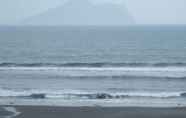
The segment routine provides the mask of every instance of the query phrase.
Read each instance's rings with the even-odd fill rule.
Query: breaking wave
[[[0,63],[0,67],[167,67],[172,66],[177,67],[178,65],[178,67],[182,66],[182,67],[186,66],[186,63],[181,62],[171,63],[157,62],[159,63],[136,63],[138,62],[134,63],[110,63],[102,62],[104,63],[97,62],[99,63]]]
[[[0,98],[15,98],[32,99],[117,99],[134,98],[170,98],[174,98],[179,97],[186,98],[186,92],[122,92],[118,93],[106,92],[90,92],[76,91],[72,92],[68,91],[64,92],[65,91],[60,91],[56,92],[52,91],[19,91],[7,90],[1,89],[0,92]]]

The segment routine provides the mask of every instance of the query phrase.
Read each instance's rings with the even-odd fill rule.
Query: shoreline
[[[126,118],[175,118],[186,118],[186,107],[168,107],[164,108],[158,107],[103,107],[99,106],[89,107],[69,107],[63,106],[59,107],[53,106],[0,106],[0,111],[0,116],[3,116],[3,118],[63,118],[61,117],[68,118]],[[11,109],[16,109],[16,113],[20,114],[14,115],[15,113],[11,114],[10,111],[2,110],[1,109],[6,108],[4,107],[8,107]],[[8,115],[10,116],[5,116]]]

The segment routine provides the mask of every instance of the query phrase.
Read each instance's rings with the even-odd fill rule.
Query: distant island
[[[125,7],[124,5],[115,4],[111,3],[97,4],[93,4],[87,0],[70,0],[63,5],[56,8],[50,9],[47,11],[28,18],[23,20],[21,23],[23,25],[47,25],[51,26],[62,25],[109,25],[129,25],[134,24],[134,19]]]

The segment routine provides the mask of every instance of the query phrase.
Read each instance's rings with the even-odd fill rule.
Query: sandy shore
[[[150,108],[144,107],[146,108],[132,107],[112,107],[108,108],[100,107],[55,107],[37,106],[14,106],[17,110],[18,111],[22,113],[15,117],[16,118],[186,118],[186,108],[182,107],[183,108]],[[11,113],[2,110],[2,106],[0,109],[0,116],[6,115],[10,115]]]

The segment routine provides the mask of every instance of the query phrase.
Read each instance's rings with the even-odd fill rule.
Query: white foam
[[[182,95],[180,94],[185,92],[125,92],[127,93],[115,93],[115,95],[124,95],[134,97],[147,97],[162,98],[175,97],[179,97]]]
[[[5,110],[9,112],[13,113],[13,115],[7,116],[4,117],[6,118],[13,118],[19,115],[21,113],[17,111],[16,108],[12,107],[4,107]]]
[[[90,106],[95,106],[112,107],[148,107],[185,107],[186,105],[185,100],[180,101],[174,100],[161,99],[161,100],[143,99],[132,99],[118,100],[120,99],[114,100],[63,100],[59,99],[53,100],[49,99],[41,100],[31,100],[33,99],[27,100],[22,100],[18,99],[16,100],[8,99],[7,99],[2,102],[0,100],[0,105],[8,105],[10,102],[17,106],[18,105],[23,105],[40,106],[67,106],[71,107]]]
[[[42,71],[47,70],[100,70],[98,71],[105,70],[115,70],[119,71],[117,70],[130,71],[178,71],[183,70],[181,71],[186,71],[186,67],[0,67],[0,70],[44,70]]]
[[[110,95],[114,97],[115,96],[120,96],[137,97],[149,97],[160,98],[177,97],[181,97],[181,94],[186,92],[186,91],[166,92],[158,92],[142,91],[138,91],[126,92],[128,91],[122,92],[118,92],[102,91],[95,91],[77,90],[68,90],[70,89],[62,90],[38,90],[40,89],[32,90],[28,90],[18,91],[12,90],[0,89],[0,97],[21,97],[28,96],[28,97],[33,94],[45,94],[46,96],[46,98],[55,99],[59,98],[63,99],[64,98],[73,97],[73,96],[77,98],[77,99],[81,99],[82,98],[77,96],[79,95],[83,96],[82,97],[87,95],[88,96],[104,93]]]
[[[0,67],[0,71],[9,71],[18,72],[31,73],[44,73],[60,75],[65,76],[106,76],[118,76],[122,75],[129,76],[138,76],[163,77],[186,77],[186,67],[111,67],[102,67],[100,68],[90,67],[91,68],[83,67],[45,67]]]

